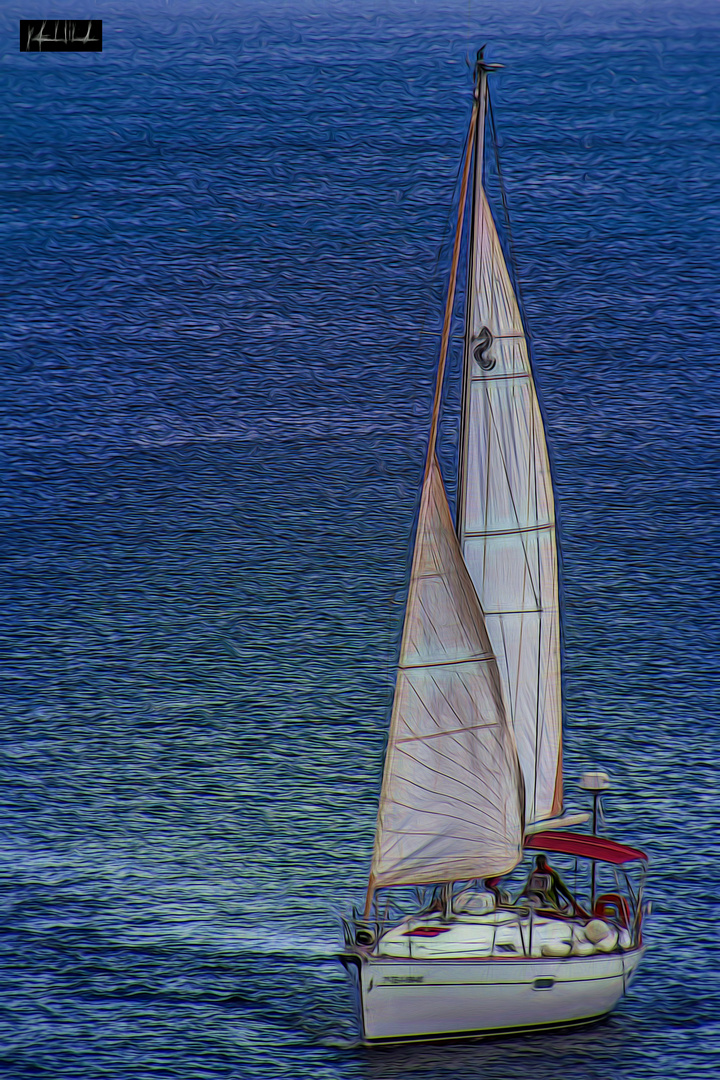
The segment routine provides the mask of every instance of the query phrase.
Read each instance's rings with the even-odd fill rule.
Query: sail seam
[[[558,609],[550,608],[534,607],[536,608],[527,608],[516,610],[494,610],[484,609],[484,614],[486,617],[493,616],[516,615],[521,615],[542,614],[549,611],[554,611]]]
[[[491,530],[483,532],[479,531],[466,531],[465,537],[480,537],[497,536],[516,535],[522,533],[529,533],[555,528],[555,522],[551,521],[535,525],[503,530]]]
[[[418,741],[423,741],[452,735],[469,731],[489,729],[498,726],[494,720],[486,723],[470,725],[445,731],[435,732],[429,734],[408,736],[397,740],[396,745],[407,742]]]
[[[530,372],[520,372],[492,375],[477,374],[471,375],[471,382],[484,383],[494,381],[498,381],[518,379],[531,379]]]
[[[466,658],[431,662],[425,662],[417,664],[410,664],[400,663],[399,668],[404,671],[411,670],[418,670],[428,668],[433,668],[443,666],[452,666],[494,660],[494,653],[490,652]]]

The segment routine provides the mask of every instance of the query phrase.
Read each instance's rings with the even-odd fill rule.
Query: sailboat
[[[597,809],[608,779],[604,773],[587,773],[582,785],[595,796],[593,833],[578,831],[591,815],[563,812],[560,616],[553,490],[542,419],[534,387],[526,333],[483,186],[483,150],[491,65],[478,53],[472,113],[465,149],[457,222],[425,467],[366,905],[345,920],[345,950],[340,957],[350,975],[362,1036],[368,1042],[446,1038],[586,1023],[609,1013],[627,988],[642,957],[643,888],[647,858],[644,852],[597,834]],[[452,518],[436,451],[439,415],[469,187],[471,211],[456,520]],[[523,891],[513,898],[507,878],[531,854],[537,863]],[[547,858],[575,862],[575,891],[571,892]],[[589,866],[589,899],[577,893],[577,863]],[[598,875],[612,875],[611,891],[598,894]]]

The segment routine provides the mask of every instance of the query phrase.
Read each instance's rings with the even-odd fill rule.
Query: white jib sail
[[[433,453],[424,483],[381,797],[371,876],[371,889],[391,885],[465,880],[505,874],[520,861],[523,830],[522,783],[513,735],[505,714],[498,669],[484,625],[482,612],[458,545],[438,464]]]
[[[553,492],[543,424],[535,392],[523,325],[495,228],[481,184],[476,182],[474,237],[469,286],[469,328],[465,365],[463,440],[461,448],[458,530],[462,552],[484,613],[489,638],[498,661],[506,706],[513,727],[525,784],[527,824],[558,814],[562,806],[561,711],[558,577]]]

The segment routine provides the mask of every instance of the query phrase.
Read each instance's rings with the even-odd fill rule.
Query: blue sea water
[[[105,32],[102,54],[18,54],[17,19],[61,14],[43,0],[31,11],[11,0],[2,16],[2,401],[3,692],[0,717],[0,1070],[10,1078],[428,1080],[711,1078],[719,1072],[717,884],[718,329],[720,11],[711,2],[396,0],[92,4]],[[360,901],[368,871],[412,528],[428,423],[452,228],[452,200],[470,107],[469,57],[482,44],[505,67],[492,84],[514,245],[555,474],[563,556],[567,792],[588,765],[612,773],[607,828],[652,854],[650,949],[630,993],[610,1020],[587,1031],[373,1052],[359,1047],[338,951],[338,912]],[[456,342],[442,436],[443,465],[452,494],[458,392]],[[502,225],[498,180],[491,160],[487,186]]]

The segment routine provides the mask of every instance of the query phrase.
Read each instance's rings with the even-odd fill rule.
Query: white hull
[[[426,1039],[485,1034],[583,1022],[602,1017],[611,1011],[624,993],[644,952],[640,949],[592,957],[442,960],[414,960],[367,956],[360,953],[345,954],[345,961],[351,975],[364,1039],[369,1042],[398,1039]]]

